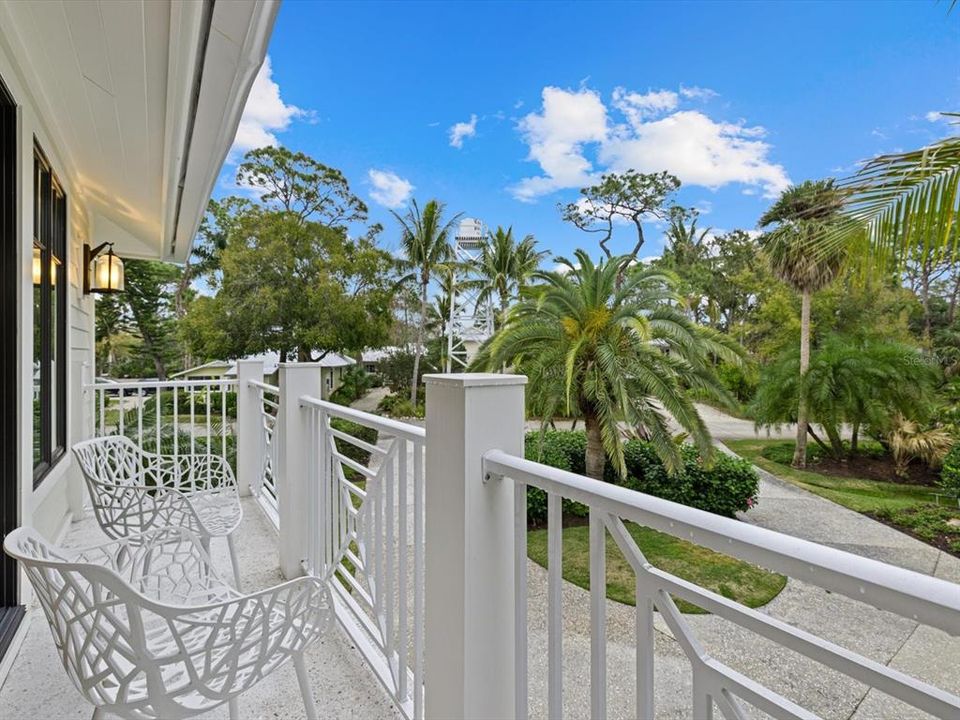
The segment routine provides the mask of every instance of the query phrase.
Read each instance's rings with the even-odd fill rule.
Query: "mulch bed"
[[[951,537],[947,535],[938,535],[933,538],[928,538],[922,537],[908,528],[872,513],[865,512],[864,515],[891,528],[910,536],[926,544],[933,546],[946,553],[954,556],[960,558],[960,553],[951,547]]]
[[[935,486],[939,477],[939,471],[918,462],[911,463],[907,469],[907,478],[895,475],[893,459],[888,456],[880,457],[857,455],[844,462],[825,457],[820,458],[813,462],[808,462],[808,469],[825,475],[892,482],[922,486]]]

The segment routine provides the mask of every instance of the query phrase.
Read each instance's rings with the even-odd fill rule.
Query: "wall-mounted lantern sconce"
[[[103,243],[92,250],[88,244],[84,244],[84,293],[109,293],[122,292],[124,288],[124,268],[122,260],[113,253],[112,243]],[[105,254],[101,252],[109,246],[109,248]]]

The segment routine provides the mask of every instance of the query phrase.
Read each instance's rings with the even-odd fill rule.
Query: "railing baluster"
[[[190,447],[191,455],[196,455],[195,446],[195,400],[196,392],[191,388],[190,395]]]
[[[100,411],[99,424],[99,436],[105,436],[105,404],[106,389],[100,389],[98,393],[99,396],[98,401]]]
[[[385,492],[385,508],[384,557],[385,579],[384,595],[385,599],[384,608],[386,616],[386,621],[384,625],[384,647],[385,655],[394,677],[394,682],[399,684],[398,672],[393,655],[394,649],[394,610],[395,606],[394,583],[395,566],[394,561],[394,551],[397,545],[395,530],[394,493],[394,458],[389,456],[383,460],[386,464],[386,472],[384,476]],[[394,439],[394,449],[399,448],[399,441]]]
[[[590,645],[591,651],[591,675],[590,684],[591,706],[591,718],[598,720],[606,717],[606,584],[605,559],[606,533],[602,518],[592,507],[589,516],[589,552],[590,562],[589,569],[590,591],[591,627]]]
[[[635,602],[636,688],[636,708],[637,718],[655,717],[654,686],[654,655],[655,645],[653,603],[638,574],[635,587]]]
[[[178,395],[178,387],[174,385],[173,390],[173,452],[175,459],[179,457],[179,418]]]
[[[515,635],[516,680],[515,691],[515,715],[518,720],[522,720],[528,717],[529,708],[528,697],[529,688],[528,675],[527,608],[527,539],[526,484],[517,482],[514,488],[514,567],[515,605],[514,613]]]
[[[424,662],[423,654],[424,634],[424,590],[425,586],[424,567],[424,476],[423,468],[424,458],[424,442],[414,441],[414,603],[414,719],[419,720],[424,716],[423,700],[424,682],[423,670]]]
[[[227,403],[226,388],[225,384],[221,382],[220,388],[221,392],[221,455],[226,458],[227,456]]]
[[[562,603],[562,498],[556,493],[549,493],[547,525],[548,541],[548,718],[562,718],[562,678],[563,662],[562,640],[563,634]]]
[[[162,394],[161,387],[157,386],[155,394],[155,450],[156,454],[154,462],[158,472],[159,468],[160,454],[164,451],[161,447],[161,429],[162,421],[161,416]]]
[[[399,593],[398,630],[398,651],[399,697],[405,700],[408,696],[408,621],[407,556],[408,552],[407,519],[409,504],[407,493],[407,460],[408,444],[406,439],[398,438],[398,514],[399,524],[397,545],[399,554],[398,563],[398,589]]]
[[[206,420],[205,436],[206,454],[209,457],[211,453],[212,435],[211,424],[211,413],[212,397],[211,388],[209,385],[205,388],[204,399],[205,397]]]

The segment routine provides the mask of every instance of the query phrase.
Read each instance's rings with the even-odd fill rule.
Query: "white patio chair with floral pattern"
[[[207,551],[211,537],[227,537],[236,586],[240,589],[240,573],[233,536],[242,519],[242,511],[235,476],[228,462],[220,455],[194,454],[164,455],[145,452],[129,438],[122,436],[106,436],[77,443],[72,448],[86,482],[97,521],[108,537],[119,539],[164,526],[183,527],[197,533]]]
[[[21,562],[49,623],[60,658],[73,684],[94,707],[93,719],[98,720],[107,712],[137,720],[179,720],[228,704],[231,718],[238,717],[238,696],[291,659],[295,666],[308,718],[318,717],[304,663],[304,652],[322,636],[330,622],[332,601],[326,581],[313,577],[303,577],[245,596],[218,577],[198,537],[184,528],[163,528],[84,550],[68,550],[49,544],[32,528],[19,528],[5,537],[4,551]]]

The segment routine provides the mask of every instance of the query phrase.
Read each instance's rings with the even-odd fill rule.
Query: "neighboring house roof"
[[[344,356],[334,352],[330,352],[318,361],[321,367],[326,367],[333,368],[350,366],[356,364],[356,361],[350,357]]]
[[[173,379],[189,375],[203,370],[220,369],[231,368],[232,362],[215,360],[185,370],[174,374],[170,376]]]
[[[92,243],[113,242],[118,256],[185,262],[225,157],[232,146],[250,89],[265,58],[280,0],[249,2],[84,2],[53,0],[45,2],[0,2],[0,44],[8,46],[36,103],[44,131],[50,135],[53,147],[45,148],[90,209],[89,237]]]
[[[279,353],[273,352],[257,354],[247,356],[241,360],[253,360],[262,361],[264,365],[264,375],[272,375],[278,370],[280,362],[279,357]],[[344,356],[334,352],[330,352],[322,359],[318,363],[321,367],[328,368],[344,367],[356,364],[356,361],[351,358]],[[224,375],[233,378],[237,375],[236,362],[232,362]]]
[[[367,363],[374,363],[379,362],[385,358],[401,350],[399,347],[384,347],[384,348],[364,350],[362,354],[362,362]]]

